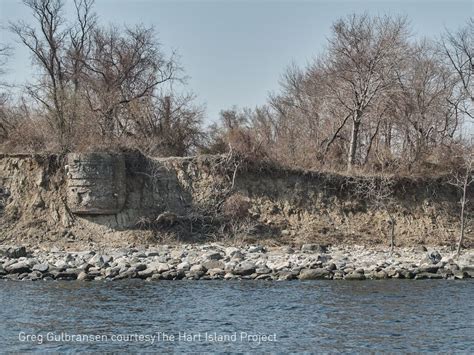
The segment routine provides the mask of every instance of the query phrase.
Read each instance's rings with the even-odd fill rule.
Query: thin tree
[[[394,186],[395,182],[390,176],[384,175],[373,177],[366,177],[358,178],[354,181],[355,195],[360,198],[368,202],[371,207],[382,211],[386,213],[388,218],[387,221],[389,231],[390,251],[390,256],[393,252],[395,244],[395,235],[396,219],[393,213],[393,206],[394,202],[393,198]]]
[[[465,234],[466,217],[465,216],[466,207],[469,203],[468,191],[471,185],[474,181],[474,151],[472,147],[471,147],[470,151],[466,156],[464,164],[461,170],[455,173],[451,179],[450,184],[454,186],[461,191],[460,206],[461,206],[460,217],[460,232],[458,241],[457,246],[457,256],[459,256],[464,238]]]

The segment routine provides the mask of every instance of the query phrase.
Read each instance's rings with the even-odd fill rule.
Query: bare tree
[[[448,103],[455,89],[455,82],[446,67],[438,60],[433,43],[424,40],[418,43],[414,43],[407,54],[409,60],[407,64],[397,70],[397,90],[393,91],[389,101],[391,110],[393,126],[392,135],[392,144],[398,144],[398,147],[393,146],[409,165],[425,161],[424,155],[430,155],[433,149],[452,140],[459,127],[459,118]]]
[[[466,222],[465,213],[466,207],[469,203],[468,191],[471,185],[474,181],[474,150],[472,146],[467,150],[469,151],[465,155],[465,161],[463,167],[458,171],[454,173],[450,183],[451,184],[461,191],[460,206],[461,204],[460,219],[460,233],[457,248],[457,256],[459,256],[464,238],[465,234],[465,228]]]
[[[369,177],[364,177],[355,179],[354,184],[355,192],[356,196],[368,202],[371,207],[385,212],[388,218],[387,221],[389,231],[390,249],[390,254],[393,253],[395,242],[395,234],[396,218],[392,211],[394,202],[393,197],[395,183],[392,177],[383,174],[379,176]]]
[[[403,60],[404,49],[407,44],[408,26],[405,18],[377,17],[351,15],[347,18],[337,21],[333,26],[333,34],[329,41],[329,46],[327,56],[320,59],[317,65],[323,68],[329,79],[327,89],[334,102],[345,110],[344,119],[341,126],[345,126],[348,120],[351,122],[351,131],[347,162],[347,168],[351,169],[356,161],[361,125],[368,112],[377,100],[389,93],[396,83],[394,74],[396,68]]]
[[[194,104],[195,96],[191,94],[182,95],[166,92],[149,99],[147,106],[143,102],[139,105],[130,105],[127,111],[128,120],[133,120],[133,127],[130,127],[128,133],[134,140],[136,145],[143,151],[148,154],[155,156],[166,156],[170,155],[177,156],[182,156],[193,153],[201,144],[204,137],[201,127],[203,116],[203,108]]]
[[[82,61],[87,74],[86,95],[91,110],[100,115],[100,124],[102,135],[111,138],[123,135],[127,132],[129,122],[124,114],[128,106],[141,100],[145,100],[153,96],[157,87],[162,84],[176,80],[180,69],[174,54],[168,59],[161,50],[153,29],[139,26],[133,28],[128,28],[123,32],[114,26],[106,30],[99,28],[95,29],[92,38],[92,48],[86,59]]]
[[[7,84],[0,80],[0,142],[6,139],[8,131],[10,124],[8,117],[7,97],[8,97],[6,90],[8,86]],[[4,45],[0,47],[0,76],[6,73],[6,64],[11,53],[11,47]]]
[[[454,33],[447,31],[442,38],[441,43],[443,52],[447,59],[449,64],[454,71],[459,83],[459,94],[463,103],[461,107],[462,112],[474,120],[474,87],[473,83],[474,69],[474,18],[471,17],[463,28]]]
[[[21,43],[29,49],[32,55],[33,63],[37,65],[43,74],[38,82],[27,86],[28,93],[47,110],[51,126],[57,134],[60,145],[63,149],[68,149],[69,139],[74,117],[69,110],[70,89],[69,85],[71,78],[77,79],[77,73],[68,73],[68,65],[71,60],[68,54],[72,55],[72,62],[77,63],[78,51],[83,50],[86,33],[90,30],[89,21],[92,0],[79,0],[75,2],[80,29],[76,29],[75,25],[69,27],[64,16],[64,4],[62,0],[23,0],[24,4],[31,10],[36,21],[36,26],[32,26],[23,21],[9,24],[11,31],[17,35]]]

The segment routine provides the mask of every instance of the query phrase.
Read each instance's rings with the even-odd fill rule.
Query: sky
[[[214,0],[96,0],[95,10],[102,24],[134,25],[140,23],[154,26],[164,50],[169,53],[176,49],[188,78],[185,90],[197,94],[197,102],[206,106],[206,123],[217,120],[219,111],[236,105],[240,107],[254,107],[265,103],[269,93],[278,91],[279,80],[286,67],[293,62],[303,66],[323,51],[333,22],[352,13],[357,13],[406,15],[410,21],[414,36],[437,37],[447,28],[453,30],[464,24],[469,16],[474,16],[474,0],[450,0],[440,1],[420,0],[416,1],[404,0],[393,1],[389,0],[369,1],[361,0]],[[13,55],[7,66],[8,72],[4,79],[19,85],[31,78],[32,68],[28,52],[17,43],[15,37],[4,28],[11,21],[23,20],[28,22],[32,17],[20,0],[0,0],[0,43],[12,45]],[[72,10],[72,0],[65,0],[67,10]]]

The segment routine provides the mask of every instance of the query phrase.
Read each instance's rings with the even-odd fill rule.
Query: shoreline
[[[211,280],[215,279],[232,280],[303,280],[324,279],[328,280],[405,279],[463,279],[474,278],[474,249],[464,250],[458,260],[451,248],[421,246],[408,248],[397,248],[392,255],[386,250],[375,247],[368,248],[363,246],[336,246],[328,247],[316,244],[304,244],[301,248],[281,247],[266,247],[259,245],[251,245],[239,247],[213,243],[201,244],[165,245],[141,249],[137,248],[88,251],[61,251],[56,248],[46,251],[38,249],[28,250],[24,247],[0,247],[0,279],[11,280],[79,280],[83,281],[118,280],[136,278],[148,281],[161,280]]]

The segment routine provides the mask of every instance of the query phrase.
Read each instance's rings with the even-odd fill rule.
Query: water
[[[166,351],[170,352],[205,351],[211,352],[234,351],[362,352],[373,351],[411,352],[416,351],[474,353],[474,281],[457,281],[435,280],[419,281],[399,280],[353,282],[341,281],[276,282],[252,281],[177,281],[152,283],[134,280],[119,282],[0,282],[0,351]],[[99,335],[99,341],[81,341],[69,339],[51,339],[52,335],[60,336],[61,332],[70,336],[85,335]],[[205,337],[211,335],[224,337],[218,342]],[[124,337],[131,334],[141,335],[144,339]],[[250,339],[244,334],[257,335]],[[156,337],[152,344],[151,335]]]

